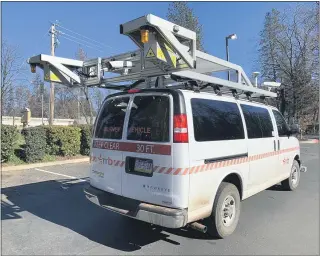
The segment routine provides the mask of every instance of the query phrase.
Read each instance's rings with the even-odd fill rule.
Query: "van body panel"
[[[279,153],[277,157],[277,174],[285,178],[289,177],[294,158],[296,156],[300,157],[300,145],[298,139],[292,136],[288,136],[282,129],[289,129],[289,127],[280,127],[281,125],[278,121],[284,121],[284,119],[280,112],[275,108],[270,108],[275,127],[276,132],[277,144],[277,148]],[[284,124],[287,126],[285,122]]]
[[[116,148],[118,142],[114,141],[110,142],[105,140],[94,140],[91,155],[91,163],[90,184],[95,187],[99,189],[104,190],[116,194],[121,195],[121,176],[120,165],[122,161],[122,153],[118,151],[109,150],[104,148],[108,144],[114,144]]]
[[[108,96],[103,105],[110,101],[115,102],[109,111],[100,110],[95,126],[90,159],[90,184],[94,188],[88,191],[90,200],[105,208],[124,215],[159,225],[176,228],[210,216],[218,188],[225,178],[230,174],[236,174],[240,179],[242,190],[242,200],[247,198],[289,177],[291,166],[295,156],[300,156],[299,141],[292,136],[281,135],[280,116],[274,112],[279,110],[267,105],[204,92],[199,93],[189,90],[157,89],[144,89],[134,93],[123,92]],[[98,196],[89,194],[95,188],[99,189],[98,195],[104,192],[113,194],[130,201],[128,208],[134,202],[138,202],[139,213],[121,208],[121,204],[117,204],[117,208],[107,204],[102,206]],[[188,135],[186,141],[174,142],[174,115],[186,114]],[[262,134],[264,133],[266,112],[271,120],[268,124],[268,135],[256,138],[252,137],[252,120],[259,120]],[[97,136],[98,122],[111,113],[111,117],[104,130],[108,136]],[[259,109],[256,119],[247,119],[251,106]],[[136,171],[137,165],[143,171],[152,169],[152,173]],[[156,128],[162,126],[160,132],[152,135]],[[162,136],[168,131],[168,136],[158,139],[157,135]],[[150,100],[150,106],[142,102]],[[175,216],[167,216],[171,211]],[[160,105],[167,101],[169,105]],[[249,106],[249,110],[241,106]]]
[[[95,187],[121,196],[122,183],[121,172],[121,165],[123,165],[123,159],[121,143],[123,127],[128,103],[130,99],[130,95],[120,95],[105,100],[95,123],[90,158],[91,162],[90,173],[90,184]],[[122,110],[114,108],[117,106],[122,104]]]
[[[273,180],[277,175],[277,170],[278,154],[276,146],[275,128],[272,121],[271,114],[268,107],[258,104],[250,102],[239,102],[241,110],[242,111],[247,132],[247,140],[249,168],[250,168],[248,185],[247,189],[250,189],[263,183],[268,180]],[[264,120],[264,126],[267,121],[269,124],[269,134],[263,134],[264,137],[254,138],[258,134],[254,134],[252,125],[248,122],[249,120],[253,122],[257,121],[252,118],[251,113],[262,114],[270,119]]]
[[[189,148],[190,178],[189,201],[189,206],[188,208],[190,212],[208,205],[212,207],[216,192],[223,179],[230,173],[237,173],[243,180],[243,188],[246,189],[246,182],[248,174],[249,165],[244,160],[247,153],[247,149],[246,140],[244,134],[242,139],[232,140],[202,141],[196,141],[193,121],[191,100],[195,98],[200,99],[211,100],[234,103],[238,109],[237,103],[234,99],[227,97],[214,95],[206,93],[201,93],[187,92],[184,94],[186,101],[186,107],[188,115],[189,141]],[[225,160],[219,160],[219,158],[229,158]],[[213,134],[216,131],[212,130]],[[207,164],[205,160],[209,161]]]
[[[189,188],[190,184],[189,171],[189,143],[173,143],[172,150],[173,148],[173,168],[174,170],[172,174],[173,182],[172,192],[173,191],[172,197],[173,201],[173,205],[178,208],[188,208],[189,200]]]
[[[129,97],[128,107],[124,119],[122,135],[120,140],[111,140],[116,144],[109,145],[110,139],[94,139],[91,155],[91,185],[102,190],[124,196],[124,197],[158,205],[182,209],[188,207],[189,176],[187,172],[189,165],[188,161],[189,149],[188,143],[173,143],[173,117],[175,113],[185,113],[185,104],[183,99],[183,95],[180,91],[166,90],[144,90],[140,93],[128,94],[122,93],[116,94],[115,97],[109,97],[105,104],[110,100],[114,98]],[[169,99],[168,131],[169,136],[166,141],[144,141],[133,139],[128,139],[130,121],[130,117],[136,97],[149,97],[152,96],[166,97]],[[128,162],[131,159],[152,160],[153,170],[152,175],[142,175],[135,173],[129,171]],[[151,127],[136,127],[144,132]],[[152,109],[148,109],[149,116],[155,114]],[[99,160],[101,157],[104,164],[100,164]],[[157,111],[164,111],[164,109],[160,109]],[[108,150],[111,145],[112,150]],[[104,117],[99,116],[100,119]]]
[[[135,152],[123,152],[123,160],[126,164],[121,168],[122,178],[122,195],[125,197],[159,205],[172,206],[172,176],[165,174],[168,169],[172,167],[172,140],[171,136],[172,130],[172,123],[173,103],[171,95],[156,92],[152,94],[144,93],[137,93],[133,95],[131,99],[130,110],[128,111],[123,141],[126,143],[131,143],[135,144]],[[133,105],[138,104],[136,101],[141,99],[142,101],[147,98],[153,97],[156,96],[169,100],[167,108],[168,113],[166,116],[168,123],[168,135],[167,141],[155,142],[150,139],[152,141],[145,141],[137,140],[134,138],[130,140],[128,138],[130,117],[133,113],[134,110]],[[135,159],[152,160],[153,172],[151,176],[144,176],[139,173],[136,173],[128,171],[128,164],[129,158]],[[138,116],[134,118],[132,116],[132,122],[137,121],[136,125],[140,126],[142,118],[150,118],[148,117]],[[145,109],[143,113],[147,115],[156,114],[150,109]],[[148,134],[152,133],[151,127],[142,127]],[[160,147],[166,147],[171,150],[165,152],[160,150]],[[140,109],[138,105],[136,109]],[[155,149],[159,149],[156,152]]]

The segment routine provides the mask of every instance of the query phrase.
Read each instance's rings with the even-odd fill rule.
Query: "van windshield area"
[[[157,142],[169,142],[169,126],[170,104],[169,97],[165,96],[158,96],[154,95],[152,96],[136,96],[133,101],[132,105],[128,124],[127,137],[128,140],[148,141]]]
[[[129,97],[122,97],[120,98],[114,98],[109,100],[105,103],[100,115],[96,128],[95,137],[99,138],[110,139],[122,139],[122,135],[124,122],[128,106],[129,101]]]

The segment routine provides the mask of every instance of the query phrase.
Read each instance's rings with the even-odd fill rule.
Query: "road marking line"
[[[318,156],[318,154],[310,153],[301,152],[303,153],[301,154],[313,156]]]
[[[309,149],[311,147],[299,147],[302,149]]]
[[[87,182],[87,180],[81,179],[76,177],[63,174],[52,172],[44,170],[38,168],[34,168],[34,170],[35,170],[48,173],[61,176],[73,179],[76,179],[83,182]]]

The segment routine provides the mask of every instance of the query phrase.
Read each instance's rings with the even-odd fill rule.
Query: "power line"
[[[101,52],[104,52],[100,49],[94,48],[94,47],[87,45],[78,41],[71,39],[64,35],[61,35],[63,38],[76,43],[87,47],[92,49],[97,50]]]
[[[83,42],[92,46],[92,47],[96,47],[101,49],[102,51],[103,49],[103,47],[98,45],[96,45],[92,43],[87,41],[73,36],[65,33],[61,31],[57,31],[59,35],[60,34],[66,36],[67,36],[74,39],[75,40],[79,41],[83,41]]]
[[[101,45],[102,46],[104,46],[112,49],[114,48],[110,46],[95,40],[81,34],[73,31],[67,28],[60,25],[61,24],[56,24],[56,26],[57,26],[68,31],[77,35],[85,38]]]

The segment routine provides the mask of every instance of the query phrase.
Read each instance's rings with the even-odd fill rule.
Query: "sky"
[[[101,50],[90,48],[82,44],[89,58],[104,57],[136,49],[134,43],[126,36],[120,34],[119,26],[123,23],[150,13],[166,19],[169,2],[2,2],[2,39],[18,47],[20,55],[25,59],[38,54],[50,54],[50,38],[47,33],[52,22],[58,21],[60,25],[60,30],[69,35],[69,39],[75,40],[72,36],[78,37],[69,30],[79,33],[104,44]],[[237,34],[238,39],[229,41],[229,51],[230,61],[243,67],[248,76],[255,70],[254,62],[257,58],[257,45],[259,41],[259,34],[263,27],[265,14],[275,8],[282,11],[291,6],[297,5],[293,2],[189,2],[189,6],[193,9],[203,27],[204,41],[204,48],[208,53],[220,58],[226,59],[225,40],[226,36],[233,33]],[[60,43],[56,50],[56,56],[70,58],[74,58],[79,44],[60,37]]]

